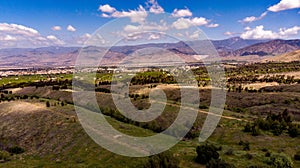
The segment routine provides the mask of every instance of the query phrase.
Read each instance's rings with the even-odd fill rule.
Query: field
[[[173,162],[180,167],[205,167],[205,164],[200,164],[196,162],[197,153],[196,148],[201,145],[210,144],[219,148],[218,153],[223,161],[236,167],[274,167],[270,162],[271,156],[283,155],[293,161],[293,167],[300,167],[300,161],[294,160],[294,155],[300,151],[299,143],[300,139],[299,123],[300,119],[300,85],[298,76],[289,76],[299,72],[299,64],[291,63],[258,64],[247,65],[226,69],[228,91],[224,111],[221,120],[213,134],[206,142],[198,143],[198,137],[209,109],[212,89],[208,77],[203,68],[193,70],[197,77],[199,88],[193,90],[199,92],[201,101],[198,110],[198,116],[194,125],[191,130],[182,141],[163,154],[159,155],[162,159],[152,157],[138,158],[134,159],[114,154],[98,146],[86,133],[79,122],[73,105],[71,81],[72,75],[60,75],[53,78],[51,83],[49,77],[29,76],[23,76],[4,78],[0,81],[5,86],[1,93],[0,112],[0,161],[0,167],[125,167],[153,167],[154,163],[163,164],[165,158],[170,164]],[[167,73],[154,71],[139,74],[133,79],[129,94],[132,103],[139,109],[146,109],[151,105],[148,99],[150,90],[154,88],[160,88],[164,91],[168,100],[165,104],[166,106],[161,116],[149,123],[141,123],[126,119],[118,110],[112,100],[112,92],[110,94],[111,74],[102,72],[96,75],[95,80],[90,82],[95,82],[97,102],[102,112],[113,127],[123,133],[139,137],[153,135],[162,131],[169,127],[176,118],[180,105],[180,93],[178,87]],[[291,129],[295,127],[297,131],[296,136],[291,136]],[[279,127],[264,128],[265,124],[271,124]],[[11,152],[17,146],[20,152]],[[247,125],[251,125],[250,131],[247,131]],[[266,67],[271,70],[263,71]],[[155,81],[161,78],[160,82]],[[93,107],[89,110],[94,111]]]

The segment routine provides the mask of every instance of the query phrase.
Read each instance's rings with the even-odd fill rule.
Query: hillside
[[[295,50],[299,50],[300,48],[300,40],[298,39],[296,40],[274,40],[262,43],[255,44],[241,49],[239,49],[233,52],[231,55],[235,56],[239,56],[256,55],[260,56],[277,55],[286,53],[291,52]]]
[[[277,62],[285,62],[300,61],[300,50],[298,50],[284,54],[272,57],[267,58],[262,61],[264,62],[272,61]]]

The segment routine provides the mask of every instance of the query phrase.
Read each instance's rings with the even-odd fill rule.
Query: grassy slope
[[[77,120],[74,123],[75,113],[73,107],[69,105],[63,107],[59,106],[53,106],[46,108],[45,103],[43,99],[35,100],[31,100],[0,103],[0,114],[1,141],[5,140],[10,143],[5,145],[12,145],[16,144],[26,149],[25,153],[17,156],[11,161],[5,163],[1,163],[0,167],[93,167],[124,167],[126,164],[129,167],[141,167],[148,159],[142,158],[134,159],[113,154],[94,143],[84,131]],[[274,136],[268,133],[257,137],[254,137],[241,131],[245,123],[239,121],[223,119],[214,133],[208,141],[222,147],[221,156],[224,160],[233,163],[238,167],[245,167],[255,163],[266,165],[262,162],[267,159],[264,155],[263,148],[267,148],[270,152],[283,152],[293,156],[299,149],[299,138],[290,138],[286,134],[279,136]],[[195,149],[198,144],[197,138],[193,140],[185,141],[181,142],[170,150],[175,156],[181,159],[180,167],[201,167],[201,165],[195,163],[194,159],[196,155]],[[119,122],[111,118],[107,117],[113,126],[123,132],[132,135],[152,135],[152,131],[143,129],[135,126]],[[57,100],[51,100],[51,104],[53,104],[62,97],[69,99],[69,94],[65,93],[48,91],[43,88],[35,89],[25,88],[21,94],[37,94],[43,97],[53,98]],[[240,140],[249,141],[251,150],[245,152],[238,144]],[[247,114],[237,114],[226,110],[225,114],[240,117],[251,120]],[[224,155],[228,149],[233,149],[233,155]],[[253,155],[253,159],[249,160],[245,156],[246,153]],[[295,162],[295,167],[300,167],[300,162]],[[262,98],[262,101],[269,101]]]

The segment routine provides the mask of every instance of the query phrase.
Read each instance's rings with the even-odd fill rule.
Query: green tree
[[[201,164],[206,164],[212,159],[218,159],[219,157],[218,148],[215,146],[211,144],[204,144],[206,145],[201,145],[196,148],[197,155],[196,159],[196,163],[197,162]]]

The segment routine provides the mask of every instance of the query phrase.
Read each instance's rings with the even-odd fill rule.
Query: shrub
[[[300,161],[300,151],[299,151],[294,155],[294,159],[298,161]]]
[[[227,163],[224,161],[220,159],[212,159],[206,164],[206,168],[234,168],[235,166],[231,164]]]
[[[290,157],[284,154],[272,154],[272,155],[269,160],[268,163],[271,167],[278,168],[291,168],[293,167],[293,163]]]
[[[216,146],[208,144],[204,144],[206,145],[201,145],[196,148],[197,155],[196,159],[196,163],[197,162],[201,164],[206,164],[212,159],[218,159],[219,157],[218,148]]]
[[[251,132],[252,128],[250,123],[247,123],[245,126],[243,131],[246,132]]]
[[[249,160],[251,160],[253,157],[253,155],[248,153],[244,155],[246,156],[245,157]]]
[[[241,141],[240,140],[239,145],[243,146],[243,150],[249,151],[250,149],[250,143],[247,141],[243,142],[245,141]]]
[[[298,136],[299,134],[299,130],[297,126],[298,125],[293,124],[289,126],[288,133],[290,137],[294,137],[293,138]]]
[[[233,155],[234,153],[233,149],[232,148],[228,149],[225,153],[225,155]]]
[[[50,107],[50,102],[48,100],[46,103],[46,107]]]
[[[12,154],[20,154],[25,152],[26,151],[22,148],[18,146],[14,146],[9,148],[8,147],[7,151]]]
[[[179,167],[179,163],[180,161],[170,153],[168,152],[165,152],[152,156],[149,157],[148,162],[144,167],[147,168],[177,168]]]
[[[6,151],[0,151],[0,160],[5,161],[3,162],[8,161],[10,160],[10,154]]]

